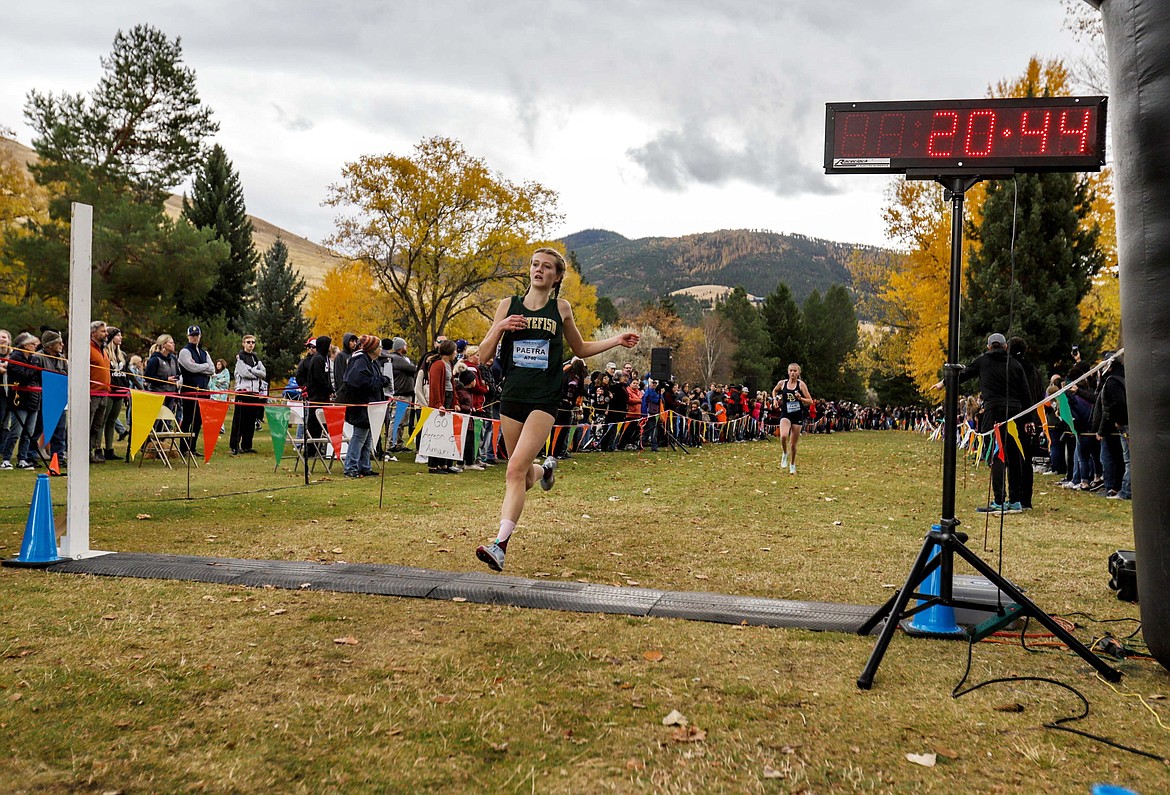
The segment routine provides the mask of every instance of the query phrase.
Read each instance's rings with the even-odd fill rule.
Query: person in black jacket
[[[370,461],[374,431],[369,422],[368,404],[383,401],[385,388],[390,380],[383,372],[377,360],[380,352],[380,339],[371,335],[360,335],[357,346],[350,358],[344,377],[346,411],[345,419],[353,428],[344,467],[346,477],[357,478],[377,474],[371,469]]]
[[[978,378],[982,403],[980,432],[989,433],[1026,407],[1029,393],[1024,370],[1017,360],[1009,356],[1006,339],[1003,334],[993,333],[988,338],[985,352],[960,369],[958,379],[960,383]],[[1000,428],[997,440],[1002,443],[1003,461],[998,453],[991,455],[991,470],[994,501],[980,512],[1018,512],[1022,510],[1023,455],[1005,426]],[[945,381],[939,381],[932,388],[937,390],[943,387]],[[1008,491],[1005,497],[1005,469]]]
[[[1024,510],[1031,509],[1034,486],[1034,474],[1032,463],[1034,457],[1040,448],[1041,427],[1038,412],[1034,409],[1017,421],[1021,443],[1024,445],[1023,465],[1020,472],[1022,480],[1019,494],[1021,505]],[[1019,336],[1010,338],[1008,345],[1009,354],[1020,364],[1024,372],[1025,383],[1028,390],[1022,401],[1025,408],[1039,404],[1044,398],[1043,383],[1038,371],[1026,358],[1027,342]]]
[[[304,380],[298,378],[309,404],[305,421],[308,438],[317,439],[324,437],[323,428],[317,416],[316,409],[333,401],[333,382],[330,371],[329,351],[332,341],[328,335],[321,335],[310,341],[315,351],[305,362]],[[307,446],[305,453],[306,457],[325,457],[326,451],[321,443],[312,443]]]
[[[1102,462],[1108,499],[1129,499],[1128,411],[1125,387],[1125,370],[1120,355],[1107,366],[1098,399],[1100,405],[1099,418],[1095,431],[1095,438],[1102,443]]]
[[[41,401],[41,382],[40,369],[32,364],[34,353],[40,341],[36,336],[28,332],[21,332],[15,339],[9,356],[7,370],[13,421],[0,444],[0,469],[13,469],[10,459],[15,446],[17,450],[17,469],[34,469],[37,449],[34,439]]]

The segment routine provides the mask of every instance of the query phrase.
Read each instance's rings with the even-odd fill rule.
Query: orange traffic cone
[[[48,474],[54,476],[60,476],[61,474],[59,463],[58,454],[54,453],[48,465]]]
[[[21,567],[46,567],[61,561],[58,555],[49,482],[49,476],[45,474],[38,474],[36,481],[20,554],[17,558],[3,560],[3,565]]]

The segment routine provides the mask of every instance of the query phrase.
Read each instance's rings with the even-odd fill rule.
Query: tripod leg
[[[857,680],[857,685],[860,689],[867,690],[871,688],[877,670],[898,625],[898,618],[905,609],[911,594],[915,591],[924,578],[931,551],[937,542],[932,535],[928,535],[910,571],[904,586],[882,610],[888,609],[888,617],[875,646],[862,672]],[[875,618],[871,618],[866,625],[873,622]]]
[[[1052,633],[1093,667],[1109,682],[1119,682],[1122,676],[1121,672],[1108,665],[1088,648],[1051,618],[1009,581],[1003,577],[974,553],[961,544],[955,545],[959,555],[1015,602],[1023,607],[1026,614],[1031,616]]]

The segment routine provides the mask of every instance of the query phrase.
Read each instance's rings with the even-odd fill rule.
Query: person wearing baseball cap
[[[196,446],[202,425],[198,399],[208,397],[208,388],[211,378],[215,373],[215,364],[208,352],[201,346],[201,328],[197,325],[190,325],[187,329],[188,343],[178,353],[178,363],[181,380],[179,390],[180,394],[188,395],[191,399],[181,401],[182,416],[180,420],[180,430],[193,435],[181,440],[180,447],[183,453],[197,455]]]
[[[996,426],[1019,414],[1028,405],[1029,389],[1024,370],[1018,360],[1009,356],[1006,337],[999,332],[988,335],[986,351],[958,370],[958,384],[978,378],[983,407],[979,429],[981,433],[994,432]],[[1010,437],[1006,428],[1000,428],[1005,461],[1001,461],[998,455],[991,455],[992,486],[994,497],[992,504],[976,509],[980,512],[1005,513],[1022,512],[1025,486],[1022,468],[1031,464],[1024,461],[1020,449]],[[931,387],[935,390],[942,389],[945,382],[941,380]],[[1005,473],[1007,481],[1005,496]]]

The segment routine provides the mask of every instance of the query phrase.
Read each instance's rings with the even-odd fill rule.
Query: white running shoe
[[[794,463],[789,465],[789,473],[795,475],[796,473],[796,466]]]
[[[780,465],[781,469],[782,469],[788,466],[788,457],[786,452],[783,453]]]
[[[557,466],[557,459],[552,456],[547,456],[542,465],[544,472],[541,478],[540,483],[542,489],[548,491],[552,489],[555,482],[555,470]]]

